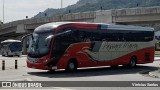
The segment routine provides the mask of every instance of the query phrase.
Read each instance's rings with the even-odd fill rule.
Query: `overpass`
[[[130,8],[126,9],[112,10],[112,21],[113,23],[124,24],[137,24],[152,23],[159,23],[160,21],[160,7],[143,7],[139,8],[134,8],[128,9]]]
[[[104,23],[111,23],[124,24],[128,24],[145,23],[149,23],[160,22],[160,7],[142,7],[138,8],[126,8],[122,9],[108,10],[91,11],[89,12],[73,13],[62,15],[58,15],[50,17],[39,18],[33,19],[27,19],[15,21],[3,24],[0,27],[0,36],[4,35],[8,35],[7,36],[14,33],[19,34],[23,33],[27,33],[33,30],[38,26],[49,22],[66,21],[78,21],[87,22]]]
[[[51,17],[35,18],[20,20],[7,23],[3,24],[0,25],[0,41],[11,38],[19,39],[25,34],[33,32],[33,30],[38,26],[47,23],[51,22],[66,21],[73,21],[80,22],[78,21],[87,22],[103,23],[107,23],[124,24],[132,24],[149,23],[155,23],[160,22],[160,7],[156,6],[158,7],[148,7],[130,8],[119,9],[107,10],[103,10],[84,12],[76,13],[72,13],[61,15],[56,15]]]

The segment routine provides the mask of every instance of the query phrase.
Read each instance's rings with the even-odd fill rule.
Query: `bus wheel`
[[[73,72],[77,70],[77,61],[75,60],[70,60],[68,63],[67,68],[65,70],[68,72]]]
[[[136,57],[132,57],[130,60],[130,62],[129,66],[131,67],[135,67],[137,62],[137,61]]]

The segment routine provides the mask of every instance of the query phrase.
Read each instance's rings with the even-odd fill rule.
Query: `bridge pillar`
[[[95,23],[106,23],[111,24],[112,22],[112,11],[108,10],[100,10],[102,11],[97,11],[96,14],[96,18],[94,20]]]
[[[27,54],[27,38],[25,38],[22,43],[23,43],[22,54],[25,55]]]
[[[18,27],[17,28],[16,33],[26,33],[26,30],[24,29],[25,25],[24,24],[20,24],[16,26]]]

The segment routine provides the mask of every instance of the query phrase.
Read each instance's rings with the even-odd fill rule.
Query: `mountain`
[[[47,16],[51,16],[63,13],[66,14],[64,13],[68,13],[68,12],[73,10],[74,12],[78,12],[75,10],[74,9],[83,7],[84,6],[88,4],[86,3],[95,4],[99,1],[97,0],[80,0],[75,4],[74,4],[62,9],[55,9],[49,8],[44,11],[45,12],[40,12],[32,18],[39,18]]]
[[[62,9],[55,9],[50,8],[46,9],[44,12],[40,12],[35,16],[32,18],[39,18],[47,16],[52,16],[53,15],[60,14],[61,10]]]
[[[34,16],[33,18],[38,18],[47,16],[51,16],[61,14],[63,13],[64,14],[71,12],[70,13],[84,12],[89,11],[94,11],[102,9],[105,10],[114,9],[127,8],[142,7],[156,6],[160,6],[160,0],[80,0],[75,4],[74,4],[62,9],[55,9],[49,8],[43,12],[41,12]]]

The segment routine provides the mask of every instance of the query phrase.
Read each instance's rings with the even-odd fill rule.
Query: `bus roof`
[[[55,27],[56,28],[62,26],[72,24],[76,24],[74,25],[79,24],[77,25],[81,24],[83,29],[83,25],[89,24],[94,26],[97,25],[97,28],[94,29],[96,29],[109,30],[107,29],[112,30],[129,30],[144,31],[154,31],[154,29],[149,27],[136,26],[128,25],[117,25],[113,24],[101,23],[96,23],[82,22],[51,22],[53,23],[48,23],[40,26],[35,29],[35,32],[42,32],[53,31]]]
[[[101,24],[101,29],[105,29],[114,30],[129,30],[142,31],[154,31],[154,28],[148,27],[137,26],[127,25],[115,25],[107,24],[109,25],[104,24]]]
[[[19,40],[7,39],[9,40],[5,40],[0,43],[12,42],[22,42]]]
[[[63,25],[62,25],[71,24],[71,22],[52,22],[52,23],[47,23],[47,24],[44,24],[36,28],[34,31],[34,32],[37,32],[37,33],[43,33],[45,29],[45,32],[50,32],[50,31],[54,31],[54,28],[56,28]],[[73,23],[73,22],[72,23]]]

